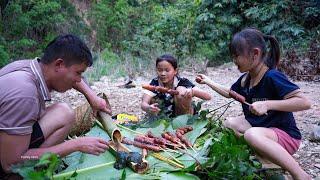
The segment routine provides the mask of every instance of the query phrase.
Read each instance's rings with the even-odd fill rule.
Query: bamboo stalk
[[[111,162],[109,162],[107,163],[101,164],[94,166],[86,168],[80,169],[77,170],[64,173],[55,175],[54,174],[53,179],[58,179],[60,178],[65,179],[70,177],[68,176],[71,176],[74,172],[81,173],[93,170],[94,169],[96,169],[104,167],[111,165],[115,163],[115,161]]]
[[[97,120],[95,120],[95,121],[101,129],[104,129],[102,124]]]

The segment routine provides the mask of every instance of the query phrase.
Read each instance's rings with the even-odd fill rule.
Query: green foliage
[[[81,19],[79,19],[75,13],[74,7],[66,0],[54,0],[50,1],[38,0],[29,1],[19,0],[13,0],[8,3],[3,12],[2,23],[2,27],[0,33],[4,40],[3,40],[2,44],[6,45],[7,52],[10,59],[20,59],[33,58],[37,56],[41,56],[41,53],[45,46],[56,36],[61,33],[72,33],[85,34],[86,30],[81,25]],[[7,62],[1,61],[2,65]],[[81,30],[74,30],[78,28]],[[83,28],[82,31],[79,27]]]
[[[84,75],[90,83],[91,82],[98,81],[102,75],[111,75],[114,77],[124,76],[124,65],[123,65],[119,56],[111,51],[107,49],[106,49],[99,53],[93,54],[93,57],[94,61],[93,66],[88,68],[88,69],[84,74]]]
[[[91,48],[98,53],[106,49],[119,57],[118,61],[125,66],[117,66],[119,74],[133,76],[148,69],[152,70],[156,57],[164,53],[170,53],[178,57],[180,65],[187,66],[193,63],[192,59],[198,59],[211,65],[221,64],[230,60],[228,46],[233,34],[246,27],[255,27],[267,34],[275,35],[279,41],[284,54],[289,50],[294,49],[301,56],[305,56],[311,43],[320,37],[319,19],[320,15],[319,1],[315,0],[304,1],[274,0],[251,1],[221,0],[217,1],[209,0],[157,0],[153,1],[139,0],[126,0],[110,1],[106,0],[94,1],[75,1],[57,0],[48,1],[38,0],[29,1],[17,0],[12,0],[4,7],[0,32],[1,39],[0,44],[6,48],[1,48],[1,65],[11,61],[3,59],[8,59],[27,58],[32,58],[40,55],[47,43],[57,35],[63,33],[73,33],[88,41]],[[100,70],[99,76],[109,72]],[[129,68],[128,64],[134,64],[133,68]],[[75,6],[81,9],[76,11]],[[84,3],[88,7],[82,7]],[[104,60],[97,55],[98,59]]]
[[[94,3],[91,11],[89,15],[93,24],[93,28],[97,33],[97,46],[102,49],[111,44],[111,47],[116,51],[122,49],[121,42],[131,36],[135,29],[130,20],[130,16],[132,16],[133,11],[126,0],[113,1],[105,0],[101,0],[103,1],[98,1]]]
[[[57,169],[61,162],[60,158],[56,154],[52,153],[44,153],[39,160],[30,160],[26,161],[22,164],[17,165],[13,166],[12,171],[15,173],[17,173],[25,179],[39,180],[46,179],[51,179],[53,175],[53,174]]]
[[[210,148],[208,157],[210,158],[206,164],[206,166],[208,169],[208,174],[210,178],[217,179],[223,179],[221,178],[230,179],[253,179],[254,176],[257,169],[254,162],[249,158],[252,153],[249,147],[246,143],[243,137],[238,139],[232,130],[225,130],[219,140],[214,142]]]
[[[2,45],[0,45],[0,68],[4,66],[8,63],[9,63],[9,55],[6,50],[4,46]]]

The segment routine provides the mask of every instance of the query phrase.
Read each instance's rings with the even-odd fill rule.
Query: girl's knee
[[[226,128],[230,128],[230,124],[227,118],[226,120],[222,122],[222,125]]]
[[[180,105],[184,106],[189,105],[191,105],[192,101],[192,97],[185,97],[181,95],[181,92],[180,94],[175,96],[174,99],[174,103],[179,106]]]
[[[260,128],[255,127],[251,127],[253,128],[250,128],[244,132],[244,138],[247,142],[251,142],[257,140],[259,140],[260,139],[262,135],[259,129]]]
[[[175,89],[178,91],[184,91],[188,88],[181,86],[179,86]]]
[[[185,95],[187,91],[190,91],[191,93],[191,90],[187,88],[182,86],[179,86],[175,89],[180,93],[174,97],[186,99],[183,95]],[[192,99],[192,97],[189,97],[189,99]]]
[[[229,118],[231,117],[227,118],[226,119],[226,120],[222,122],[224,123],[222,123],[224,127],[231,129],[234,129],[235,128],[234,119],[235,118]]]

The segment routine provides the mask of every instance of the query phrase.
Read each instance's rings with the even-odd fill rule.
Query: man
[[[64,103],[58,103],[45,108],[45,101],[50,101],[50,92],[54,90],[60,92],[64,92],[73,87],[84,95],[95,112],[99,110],[111,114],[111,109],[109,104],[103,99],[97,96],[84,82],[81,75],[85,71],[87,67],[92,65],[92,56],[90,51],[86,45],[77,37],[73,35],[64,35],[56,38],[47,46],[41,59],[27,60],[16,61],[4,67],[0,71],[0,153],[1,165],[3,172],[10,172],[10,166],[27,159],[39,158],[43,154],[47,152],[54,152],[62,157],[76,151],[97,155],[103,152],[108,148],[107,142],[100,138],[92,137],[83,137],[63,142],[75,120],[75,115],[72,109]]]

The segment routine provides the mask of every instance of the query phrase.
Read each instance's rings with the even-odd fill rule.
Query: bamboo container
[[[109,150],[114,156],[119,151],[127,152],[131,152],[131,150],[121,143],[123,138],[120,131],[116,125],[113,121],[110,115],[104,112],[99,111],[98,113],[97,120],[102,124],[103,128],[107,133],[111,139],[112,141],[109,142]],[[141,174],[147,171],[149,167],[148,162],[147,162],[144,157],[141,164],[136,164],[138,163],[131,162],[129,166],[133,171]],[[103,93],[98,95],[105,99],[108,104],[107,96]]]
[[[145,159],[145,157],[142,158],[142,162],[143,163],[139,164],[132,162],[130,162],[129,167],[135,172],[141,174],[145,173],[149,168],[148,160],[147,162]],[[132,151],[121,143],[117,145],[112,141],[110,141],[109,144],[109,151],[115,156],[118,151],[129,152],[131,152]]]
[[[113,142],[118,143],[122,142],[122,136],[120,131],[116,125],[113,121],[110,115],[104,112],[100,111],[98,112],[98,116],[97,118],[98,120],[102,125],[104,129],[107,133]],[[108,103],[108,101],[105,94],[103,92],[102,94],[102,98],[105,99]]]

